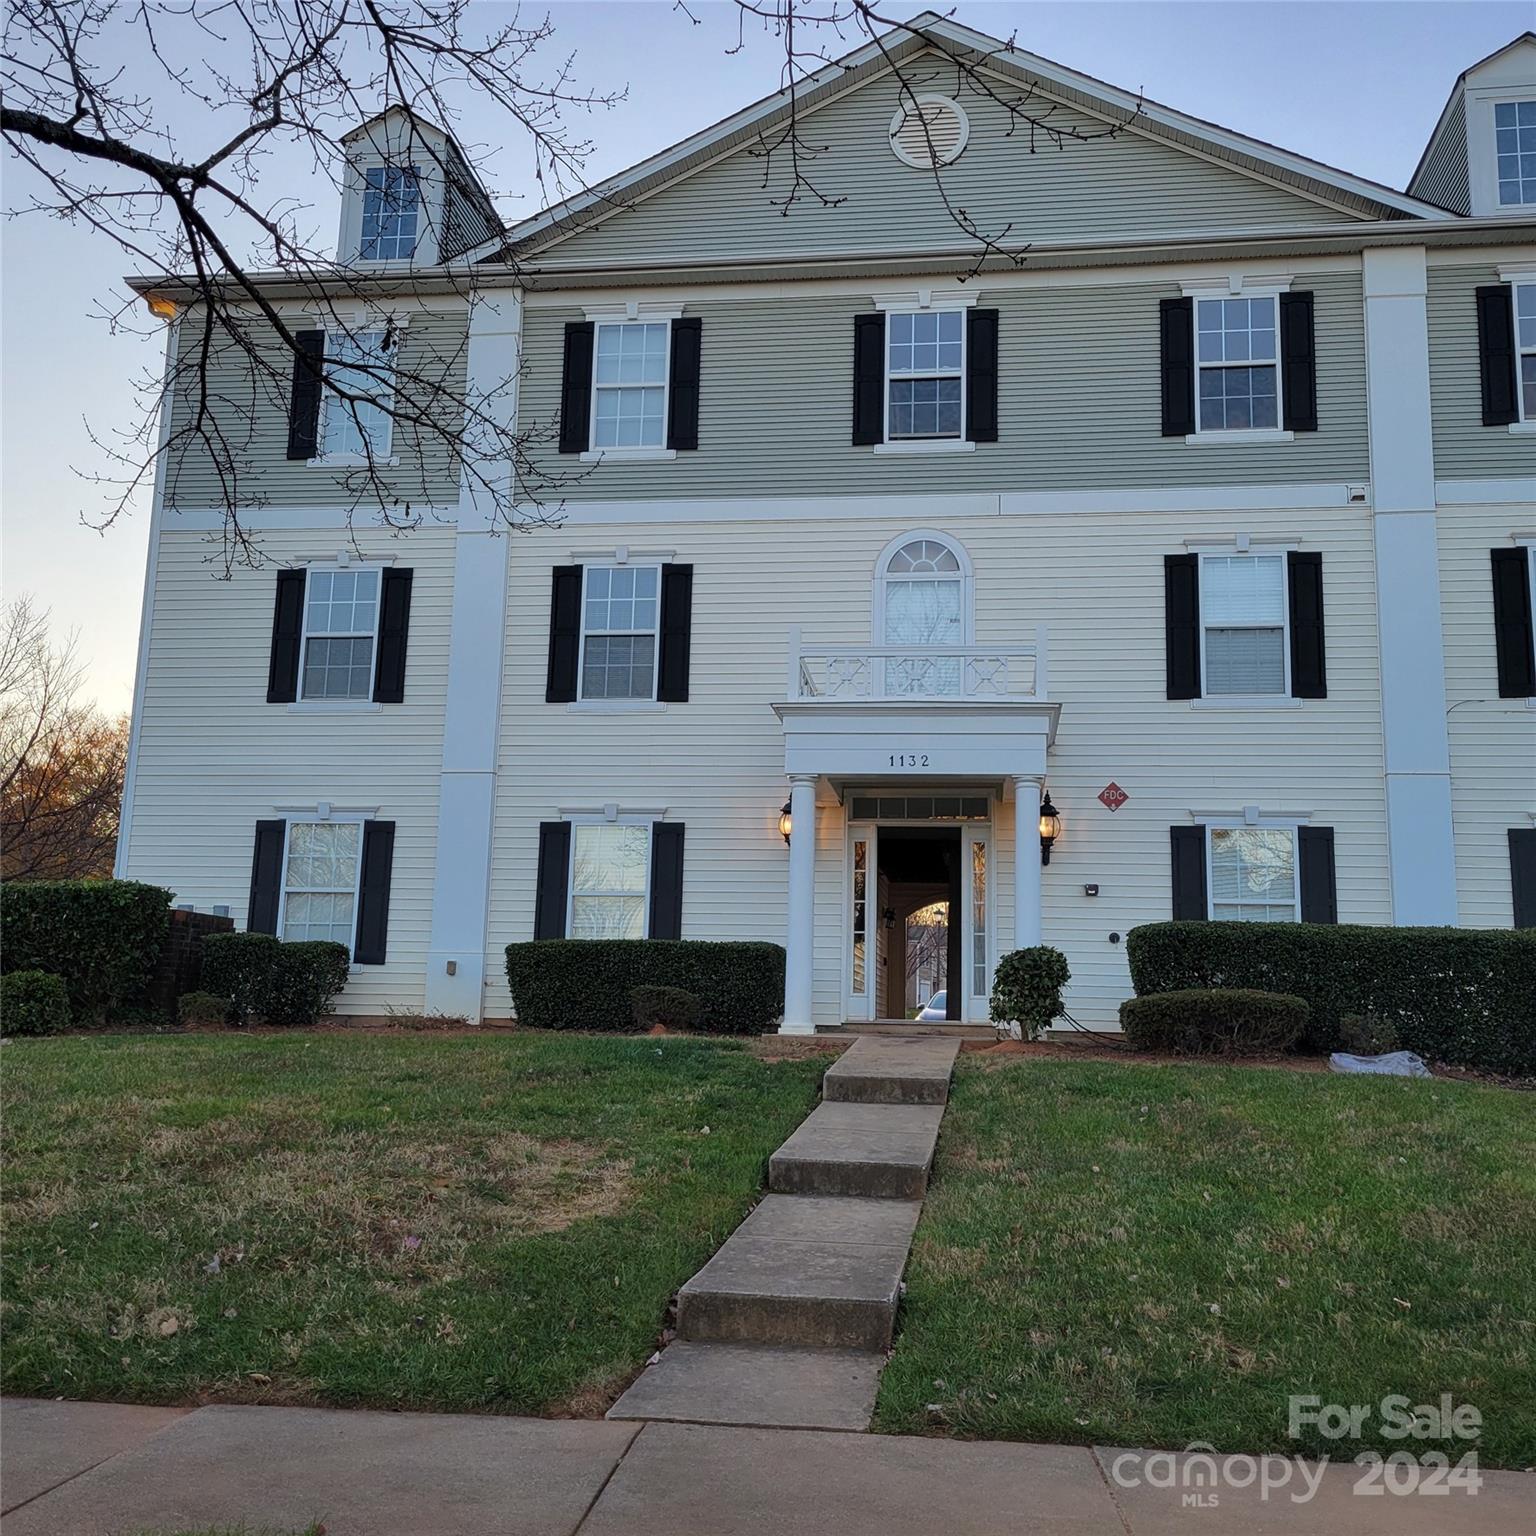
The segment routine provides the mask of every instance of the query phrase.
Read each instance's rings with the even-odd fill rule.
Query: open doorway
[[[955,1022],[963,1018],[964,985],[962,959],[962,838],[960,828],[881,828],[878,843],[876,924],[879,941],[876,1017],[887,1020],[909,1020],[932,1001],[930,1013]]]

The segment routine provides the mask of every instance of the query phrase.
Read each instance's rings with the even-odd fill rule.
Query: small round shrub
[[[690,1029],[696,1027],[702,1015],[702,1001],[697,994],[681,987],[662,985],[641,985],[632,988],[630,993],[636,1028],[643,1032],[659,1027],[670,1029]]]
[[[1036,1039],[1063,1011],[1062,993],[1070,977],[1068,962],[1062,952],[1050,946],[1041,945],[1016,950],[1002,956],[995,971],[990,1001],[990,1018],[997,1024],[1018,1023],[1025,1038]]]
[[[335,995],[345,984],[350,968],[346,945],[328,941],[281,942],[271,935],[250,933],[219,933],[204,939],[202,981],[211,992],[230,999],[230,1021],[241,1025],[255,1018],[272,1025],[303,1026],[316,1023],[328,1010]]]
[[[37,1036],[61,1033],[71,1028],[72,1019],[66,985],[60,977],[40,970],[17,970],[0,977],[0,1034]]]
[[[181,995],[177,1001],[177,1017],[180,1025],[191,1028],[216,1026],[227,1023],[232,1008],[231,1000],[206,991],[191,991]]]
[[[1209,988],[1153,994],[1126,1000],[1120,1007],[1120,1024],[1128,1040],[1138,1049],[1196,1055],[1233,1056],[1282,1053],[1290,1050],[1307,1029],[1309,1005],[1296,996],[1246,989]]]

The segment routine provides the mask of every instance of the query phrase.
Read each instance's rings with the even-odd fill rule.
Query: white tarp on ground
[[[1346,1053],[1334,1053],[1329,1057],[1331,1069],[1337,1072],[1353,1074],[1392,1075],[1427,1077],[1432,1075],[1422,1058],[1410,1051],[1398,1051],[1376,1056],[1353,1055]]]

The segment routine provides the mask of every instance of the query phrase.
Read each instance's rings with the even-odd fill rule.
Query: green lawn
[[[655,1038],[294,1033],[16,1040],[3,1048],[3,1391],[164,1403],[210,1399],[537,1412],[592,1411],[653,1350],[669,1296],[724,1240],[759,1193],[768,1156],[813,1106],[826,1056],[767,1062],[737,1043]]]
[[[895,1356],[882,1379],[876,1427],[893,1432],[951,1431],[976,1437],[1177,1447],[1202,1439],[1225,1451],[1424,1451],[1436,1443],[1378,1438],[1374,1412],[1359,1443],[1287,1438],[1287,1396],[1313,1392],[1329,1403],[1376,1405],[1389,1392],[1432,1403],[1444,1391],[1481,1409],[1483,1465],[1530,1467],[1536,1456],[1536,1095],[1441,1081],[1353,1079],[1272,1070],[1027,1061],[1004,1065],[962,1056],[911,1261]]]

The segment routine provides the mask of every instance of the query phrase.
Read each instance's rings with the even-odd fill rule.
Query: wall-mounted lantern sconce
[[[882,917],[886,930],[894,930],[896,923],[896,915],[894,909],[888,907],[882,910]]]
[[[791,842],[792,826],[791,801],[786,800],[780,810],[778,821],[778,829],[786,845]]]
[[[1061,819],[1046,790],[1041,800],[1038,827],[1040,837],[1042,866],[1049,866],[1052,846],[1061,833]]]

